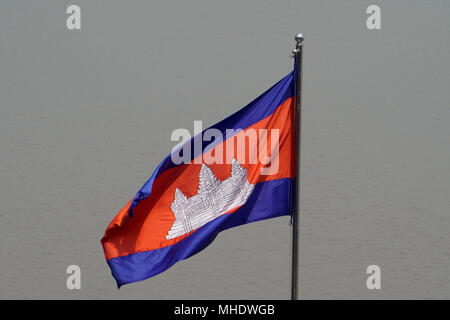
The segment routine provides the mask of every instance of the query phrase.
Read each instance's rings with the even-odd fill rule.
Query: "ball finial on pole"
[[[301,46],[304,39],[304,38],[303,34],[299,33],[295,35],[295,40],[297,45],[295,46],[299,47]]]

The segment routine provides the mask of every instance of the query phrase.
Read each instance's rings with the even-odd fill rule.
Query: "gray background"
[[[450,6],[449,0],[411,1],[73,1],[1,1],[0,12],[0,298],[163,298],[289,299],[290,260],[290,229],[287,216],[226,230],[206,250],[151,279],[117,289],[103,256],[100,239],[110,220],[148,178],[158,163],[174,147],[169,134],[178,127],[193,129],[193,120],[203,120],[205,126],[215,123],[248,103],[292,69],[293,34],[301,32],[305,34],[303,152],[300,278],[300,299],[450,298],[450,163],[450,98],[449,94]],[[82,9],[82,30],[66,30],[66,7],[74,2]],[[76,264],[82,268],[82,290],[66,290],[66,266]],[[366,7],[373,3],[381,6],[382,30],[366,30]],[[370,291],[366,288],[366,268],[373,263],[382,268],[382,289]]]

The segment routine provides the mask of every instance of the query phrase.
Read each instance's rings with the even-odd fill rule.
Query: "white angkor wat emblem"
[[[171,209],[176,218],[165,239],[171,239],[188,233],[202,226],[223,214],[235,208],[244,204],[248,199],[254,189],[254,185],[249,183],[247,177],[247,170],[240,165],[237,160],[233,159],[232,164],[230,177],[223,181],[218,180],[213,172],[207,165],[203,164],[199,174],[199,186],[197,194],[192,197],[188,198],[177,188],[175,192],[175,198],[171,205]]]

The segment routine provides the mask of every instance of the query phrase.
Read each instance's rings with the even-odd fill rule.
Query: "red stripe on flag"
[[[179,189],[188,197],[194,196],[198,189],[198,176],[202,164],[183,164],[169,169],[162,173],[154,182],[151,196],[141,201],[134,209],[133,217],[129,218],[128,211],[131,204],[131,200],[122,208],[109,225],[102,240],[106,260],[121,256],[170,246],[189,236],[192,232],[179,237],[167,240],[166,236],[176,218],[169,207],[174,200],[175,188]],[[271,129],[279,129],[279,167],[277,173],[270,175],[260,175],[261,170],[264,166],[259,161],[255,164],[241,163],[241,166],[247,169],[249,182],[253,184],[273,180],[285,178],[293,178],[295,174],[295,153],[292,152],[293,140],[292,112],[293,108],[293,98],[290,98],[280,105],[272,115],[243,130],[243,134],[249,130],[267,129],[269,134]],[[213,171],[215,176],[222,181],[230,177],[231,164],[214,164],[207,164]],[[216,150],[235,137],[231,137],[210,151]],[[247,152],[258,147],[256,146],[248,146]],[[237,145],[235,141],[235,152],[234,157],[236,157]],[[235,208],[228,213],[235,212],[239,208]],[[270,134],[266,140],[270,141]],[[224,147],[224,160],[226,156]]]

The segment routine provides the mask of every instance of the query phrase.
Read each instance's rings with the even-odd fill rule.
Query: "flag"
[[[295,105],[295,71],[289,74],[245,107],[218,123],[204,130],[177,146],[159,165],[149,179],[129,202],[121,209],[108,226],[101,241],[106,259],[118,286],[146,279],[165,271],[178,261],[188,258],[207,247],[221,231],[247,223],[291,214],[295,184],[296,142],[294,119]]]

